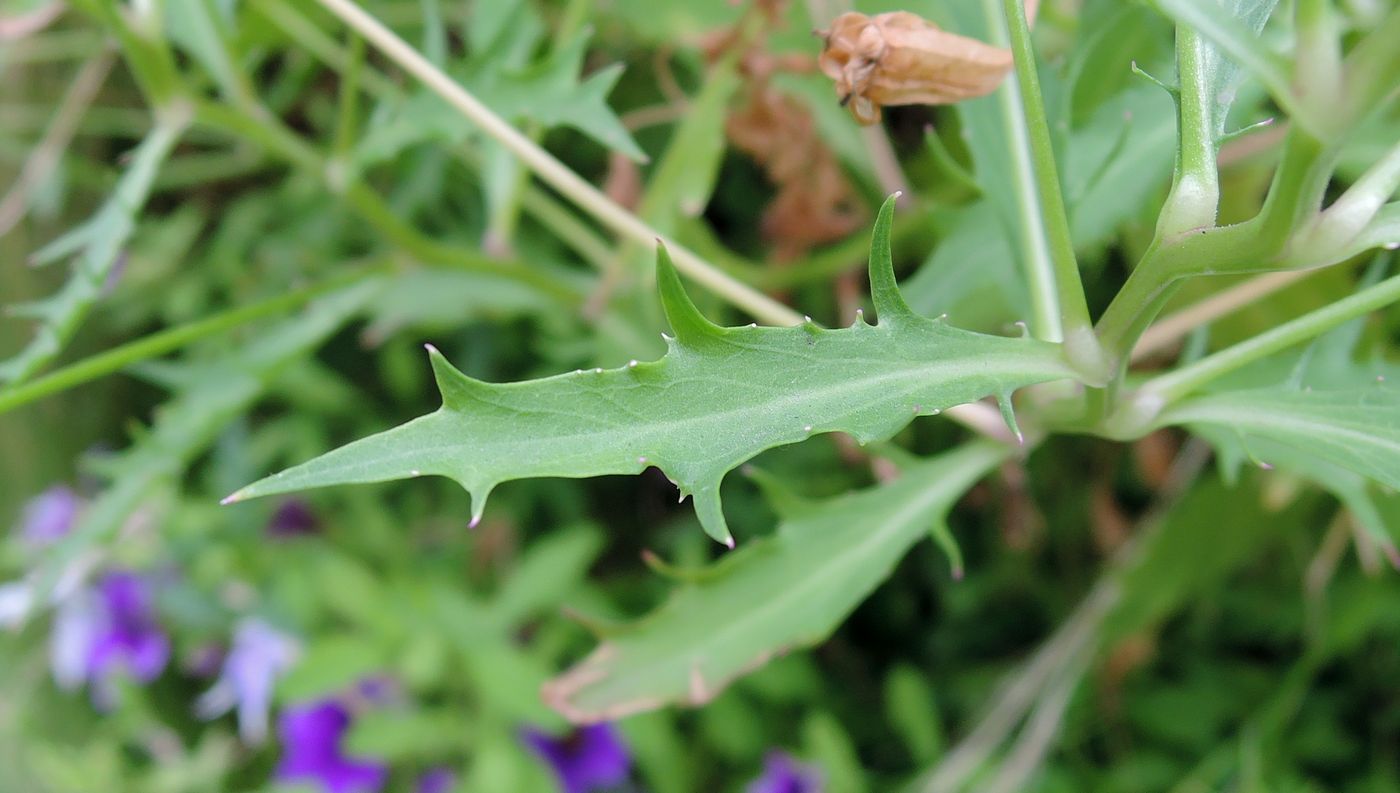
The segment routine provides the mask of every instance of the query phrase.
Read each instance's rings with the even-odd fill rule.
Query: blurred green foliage
[[[44,372],[115,349],[109,368],[0,414],[0,525],[18,525],[29,499],[55,483],[70,483],[85,504],[68,538],[37,555],[16,532],[0,540],[0,582],[28,582],[45,598],[72,570],[139,569],[158,582],[157,620],[173,641],[173,662],[151,685],[125,684],[106,708],[50,679],[54,617],[46,602],[0,636],[0,791],[291,791],[273,773],[285,745],[244,743],[233,718],[199,719],[193,703],[214,681],[202,659],[226,649],[238,619],[255,615],[297,638],[301,659],[276,685],[274,711],[382,679],[391,693],[358,712],[344,749],[389,764],[389,790],[410,791],[428,769],[450,767],[459,791],[552,791],[557,782],[520,740],[522,728],[568,729],[540,691],[609,636],[664,654],[761,604],[745,599],[794,586],[814,591],[812,625],[778,614],[751,632],[774,659],[727,658],[728,687],[696,693],[669,679],[661,700],[708,699],[703,708],[656,708],[618,722],[636,764],[628,791],[743,791],[775,748],[822,769],[827,790],[1400,791],[1400,589],[1380,550],[1400,525],[1394,486],[1394,391],[1330,402],[1298,408],[1279,384],[1353,385],[1394,369],[1395,312],[1243,372],[1225,388],[1179,410],[1221,453],[1174,427],[1124,445],[1073,434],[951,476],[957,493],[888,477],[897,470],[938,474],[970,432],[942,418],[923,418],[865,450],[833,434],[760,453],[757,477],[725,479],[724,505],[741,549],[727,561],[662,475],[504,482],[475,530],[467,493],[437,478],[307,493],[314,529],[284,536],[270,531],[284,500],[218,506],[219,498],[264,475],[439,408],[425,342],[480,381],[509,382],[660,356],[665,325],[649,250],[615,237],[539,183],[508,153],[308,0],[76,0],[33,30],[0,41],[0,183],[16,186],[14,227],[0,238],[0,299],[25,309],[0,317],[1,377],[41,387]],[[361,5],[577,172],[737,279],[767,287],[826,326],[845,325],[865,300],[866,229],[779,263],[760,219],[778,191],[726,127],[760,81],[739,51],[714,57],[715,34],[753,21],[745,4],[680,0],[363,0]],[[815,69],[778,69],[770,78],[838,162],[850,196],[871,218],[890,187],[882,152],[893,153],[911,195],[893,229],[894,263],[913,309],[963,328],[1009,336],[1031,308],[1020,260],[1027,244],[1000,95],[946,107],[891,108],[878,142],[853,124]],[[1172,75],[1173,23],[1146,4],[1045,1],[1036,28],[1040,72],[1068,215],[1091,309],[1101,311],[1147,248],[1172,179],[1176,133],[1173,97],[1131,70]],[[1183,356],[1221,348],[1353,292],[1357,267],[1344,264],[1226,315],[1196,333]],[[1227,143],[1220,174],[1222,223],[1254,215],[1282,149],[1267,129]],[[803,570],[827,547],[800,543],[797,529],[828,532],[838,551],[882,527],[905,498],[924,506],[868,569],[849,564],[849,581],[804,581]],[[814,57],[836,2],[786,3],[751,44],[758,58]],[[1393,90],[1337,149],[1333,198],[1396,144]],[[854,3],[866,13],[906,8],[969,35],[988,36],[983,5],[965,0]],[[1398,18],[1394,3],[1343,3],[1333,8],[1347,50]],[[1280,114],[1276,99],[1250,80],[1239,87],[1226,130]],[[258,305],[268,311],[148,352],[129,344]],[[146,8],[163,9],[149,59],[127,25]],[[704,315],[728,325],[748,321],[710,293],[690,290]],[[1291,19],[1278,12],[1259,45],[1291,53]],[[1210,278],[1185,285],[1173,308],[1236,283]],[[57,2],[6,3],[3,19],[37,19]],[[1271,416],[1292,429],[1285,442],[1250,434]],[[1350,426],[1380,451],[1366,457],[1335,430]],[[956,580],[944,553],[955,536],[966,574]],[[53,167],[23,176],[46,150]],[[948,509],[984,468],[996,470]],[[729,600],[692,596],[711,585]]]

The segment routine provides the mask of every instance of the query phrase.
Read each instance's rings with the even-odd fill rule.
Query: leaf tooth
[[[443,399],[444,406],[450,410],[461,410],[476,402],[481,391],[486,389],[490,386],[467,376],[454,367],[435,346],[426,343],[425,347],[428,353],[436,382]]]
[[[723,329],[703,316],[687,294],[673,263],[665,246],[658,242],[657,259],[657,279],[663,310],[679,344],[692,346],[701,344],[722,334]]]
[[[475,529],[480,523],[490,494],[494,486],[491,482],[483,484],[474,484],[466,485],[470,498],[472,515],[468,525],[468,529]]]
[[[1024,436],[1018,425],[1010,392],[997,393],[996,397],[1001,414],[1008,428],[1015,437],[1018,444],[1024,444]]]
[[[719,491],[719,481],[696,487],[692,499],[697,516],[705,532],[712,538],[731,549],[735,547],[735,543],[724,516]]]
[[[964,576],[964,564],[959,545],[953,536],[946,522],[942,519],[938,519],[933,524],[930,531],[931,537],[948,559],[953,579],[960,581]]]
[[[655,573],[669,580],[686,584],[694,584],[716,576],[713,566],[694,568],[679,567],[667,561],[654,552],[645,548],[641,553],[641,557],[646,566]]]
[[[892,257],[891,232],[895,203],[901,193],[896,192],[887,199],[880,209],[874,226],[869,263],[869,278],[871,285],[871,293],[879,324],[897,325],[905,321],[914,319],[918,317],[905,301],[899,289],[894,273]]]

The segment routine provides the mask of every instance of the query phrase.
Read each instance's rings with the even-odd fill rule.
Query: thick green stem
[[[1215,115],[1216,98],[1210,94],[1206,72],[1205,49],[1208,45],[1198,32],[1188,26],[1178,25],[1176,29],[1176,55],[1179,84],[1177,105],[1179,146],[1175,172],[1171,191],[1160,215],[1156,232],[1157,239],[1168,239],[1193,229],[1208,227],[1215,225],[1219,198],[1218,154]]]

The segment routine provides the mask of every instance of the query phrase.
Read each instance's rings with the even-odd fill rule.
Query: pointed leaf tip
[[[904,320],[913,318],[917,316],[905,301],[899,290],[893,267],[891,233],[895,204],[900,194],[897,192],[886,200],[880,209],[873,229],[869,266],[871,293],[877,316],[877,324],[897,324]]]
[[[692,495],[692,501],[698,518],[705,532],[713,539],[731,549],[735,547],[733,538],[727,525],[720,500],[719,485],[715,484],[697,488]]]
[[[954,580],[962,580],[964,576],[964,563],[960,548],[945,521],[939,518],[932,526],[930,533],[933,540],[947,558],[950,565],[950,573]]]
[[[664,312],[678,342],[683,345],[700,343],[706,338],[718,335],[721,329],[702,315],[687,293],[665,245],[658,240],[657,257],[657,281]]]

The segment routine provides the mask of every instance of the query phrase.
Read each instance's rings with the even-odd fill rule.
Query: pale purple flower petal
[[[545,761],[558,778],[563,793],[589,793],[618,785],[627,779],[631,764],[630,755],[613,724],[602,723],[579,728],[561,739],[531,728],[525,730],[522,737],[525,744]]]
[[[60,600],[50,639],[51,665],[53,676],[60,687],[73,689],[85,682],[91,684],[94,701],[101,707],[111,705],[115,694],[115,678],[124,675],[138,682],[147,683],[159,676],[168,662],[171,650],[169,639],[156,620],[149,583],[132,572],[110,572],[93,588],[81,587]]]
[[[18,527],[18,532],[23,541],[32,548],[41,548],[50,545],[65,537],[71,529],[83,504],[74,491],[64,486],[55,486],[34,497],[25,505]]]
[[[58,686],[66,690],[73,690],[81,686],[88,678],[89,660],[104,622],[100,614],[97,599],[90,590],[81,589],[74,592],[58,606],[49,638],[51,672]]]
[[[277,680],[294,665],[299,655],[299,645],[294,639],[256,618],[245,618],[236,628],[232,646],[225,659],[220,679],[196,702],[196,712],[202,719],[214,718],[237,707],[240,733],[246,743],[257,744],[265,740],[273,689]]]
[[[766,754],[763,774],[747,787],[746,793],[821,793],[823,786],[820,772],[815,768],[799,763],[786,753],[779,751],[773,751]]]
[[[334,700],[323,700],[286,708],[279,717],[279,734],[283,747],[283,754],[275,773],[279,781],[318,783],[326,793],[375,793],[383,787],[388,777],[388,765],[370,760],[348,757],[343,753],[341,742],[351,723],[351,715],[347,709]]]

